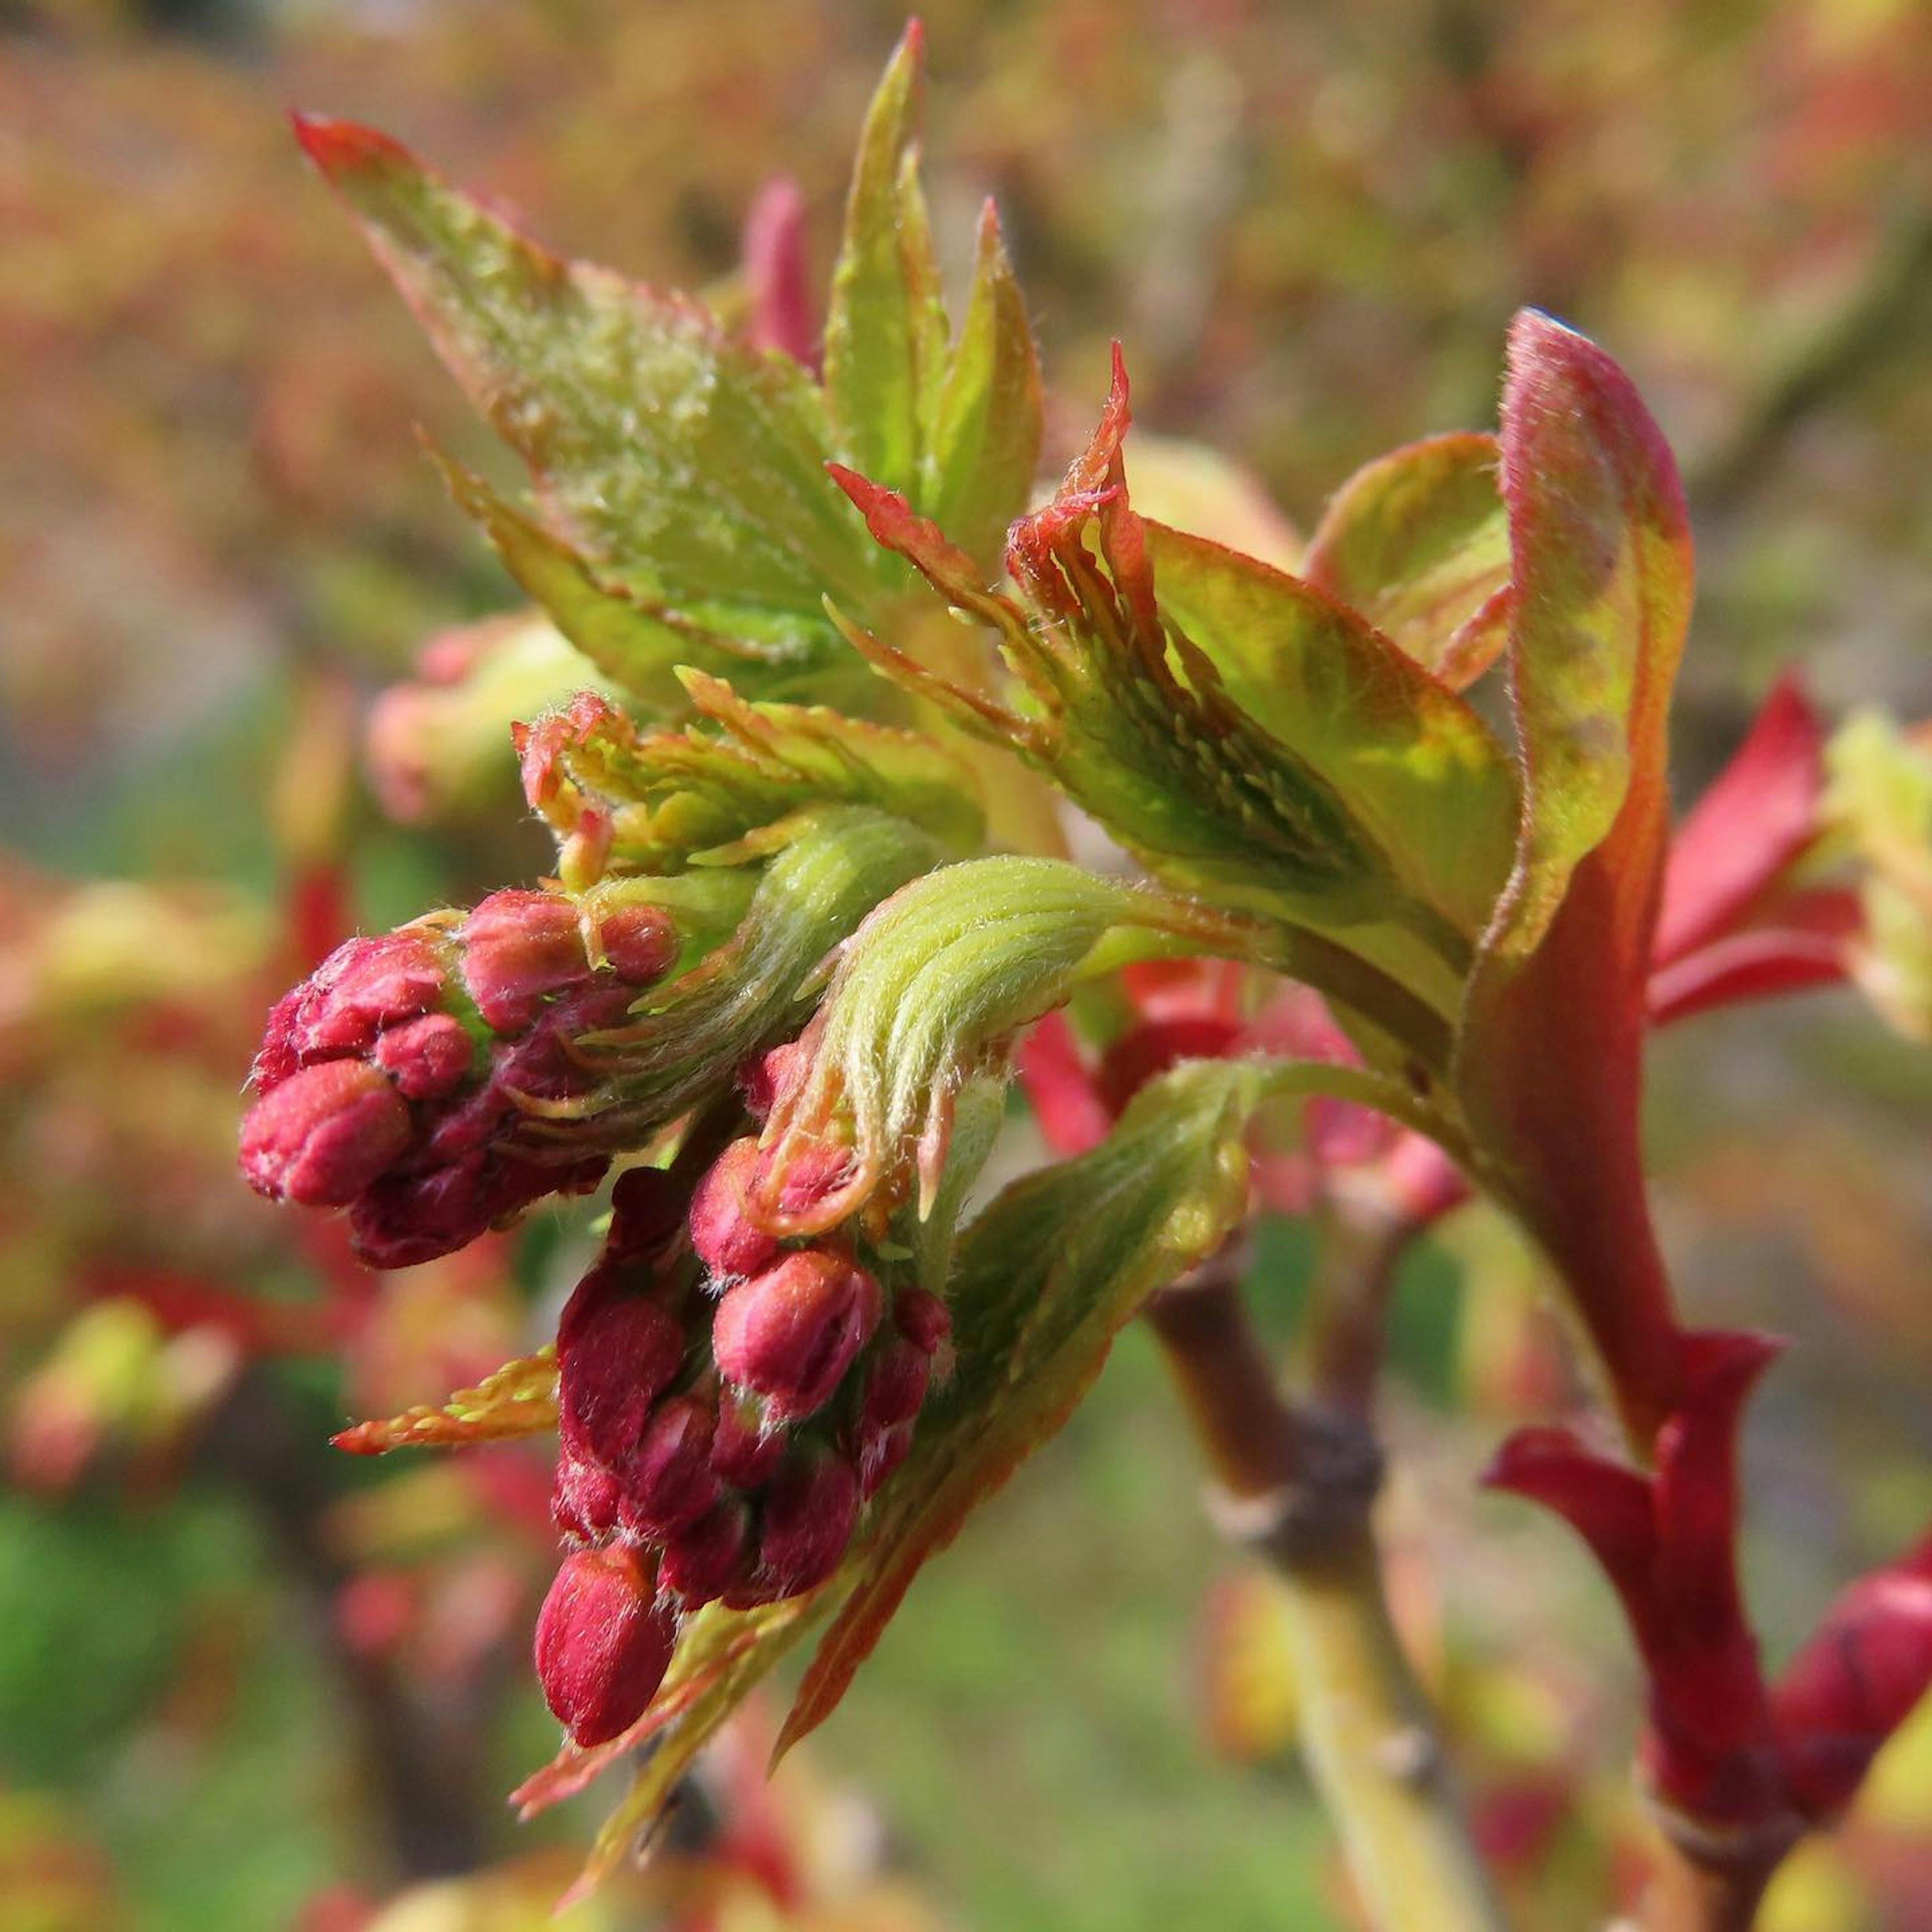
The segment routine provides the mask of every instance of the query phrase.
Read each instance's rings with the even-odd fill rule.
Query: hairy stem
[[[1369,1516],[1382,1466],[1365,1416],[1337,1407],[1295,1408],[1283,1400],[1238,1286],[1246,1247],[1238,1241],[1188,1280],[1155,1298],[1147,1312],[1212,1472],[1214,1509],[1224,1532],[1269,1562],[1279,1576],[1302,1703],[1304,1754],[1372,1924],[1381,1932],[1493,1932],[1504,1924],[1451,1786],[1430,1708],[1392,1627]]]

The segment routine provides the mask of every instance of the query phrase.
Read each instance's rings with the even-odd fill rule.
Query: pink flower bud
[[[444,985],[444,968],[435,941],[424,932],[406,928],[383,935],[350,940],[325,960],[309,982],[312,998],[304,1012],[304,1036],[299,1043],[304,1058],[329,1052],[360,1052],[368,1047],[379,1028],[430,1013],[440,1001]]]
[[[592,1269],[575,1291],[560,1320],[558,1345],[561,1438],[566,1449],[616,1470],[638,1446],[656,1397],[679,1371],[685,1348],[682,1327],[662,1306],[644,1295],[622,1291],[620,1271],[606,1264]]]
[[[902,1291],[893,1302],[893,1322],[901,1334],[928,1356],[936,1355],[950,1340],[952,1328],[950,1312],[943,1300],[922,1289],[912,1288]]]
[[[738,1084],[748,1112],[762,1122],[780,1102],[788,1098],[800,1084],[809,1065],[809,1052],[800,1041],[787,1042],[747,1063],[739,1072]]]
[[[458,1022],[446,1014],[428,1014],[385,1030],[376,1041],[375,1058],[390,1073],[399,1091],[410,1100],[422,1100],[445,1096],[461,1085],[471,1069],[475,1055],[472,1041]]]
[[[551,1504],[552,1519],[560,1532],[587,1543],[598,1541],[610,1534],[618,1524],[620,1492],[615,1478],[602,1466],[566,1452],[559,1459]]]
[[[660,1564],[659,1580],[662,1588],[680,1599],[686,1608],[695,1608],[720,1596],[742,1579],[746,1567],[748,1516],[742,1505],[733,1501],[718,1504],[697,1521],[668,1539]]]
[[[718,1306],[712,1324],[712,1350],[721,1372],[731,1382],[764,1396],[777,1416],[792,1420],[812,1414],[829,1399],[879,1319],[880,1291],[876,1281],[843,1256],[821,1250],[805,1250],[788,1253],[767,1269],[730,1290]]]
[[[626,1731],[646,1710],[668,1667],[676,1636],[676,1616],[669,1606],[656,1603],[652,1586],[626,1546],[573,1552],[559,1570],[540,1611],[533,1646],[536,1667],[550,1709],[580,1747],[602,1744]]]
[[[619,907],[605,916],[598,926],[598,936],[605,964],[628,986],[639,987],[651,986],[661,980],[675,963],[680,944],[673,920],[660,908],[640,904]]]
[[[788,1438],[783,1429],[769,1426],[763,1403],[754,1397],[747,1399],[728,1387],[720,1391],[711,1456],[712,1468],[722,1480],[742,1490],[756,1489],[773,1473],[786,1448]]]
[[[802,1451],[789,1456],[773,1480],[766,1498],[760,1547],[760,1571],[785,1595],[796,1594],[821,1583],[836,1570],[856,1525],[860,1502],[859,1478],[850,1463],[832,1454]]]
[[[251,1185],[263,1194],[312,1206],[346,1206],[404,1152],[411,1142],[409,1107],[380,1070],[358,1060],[327,1061],[292,1073],[256,1102],[244,1120],[240,1162]]]
[[[912,1447],[915,1433],[914,1424],[908,1421],[871,1435],[863,1442],[860,1459],[861,1498],[868,1501],[894,1472],[904,1462]]]
[[[698,1184],[691,1201],[690,1222],[693,1250],[716,1278],[730,1279],[751,1274],[765,1267],[779,1252],[779,1240],[752,1220],[746,1209],[746,1196],[759,1162],[757,1141],[747,1136],[728,1144]]]
[[[868,1368],[859,1424],[862,1438],[913,1420],[925,1400],[931,1376],[932,1358],[910,1341],[899,1340],[882,1345]]]
[[[709,1406],[687,1396],[665,1401],[650,1416],[637,1449],[623,1465],[622,1510],[626,1526],[659,1538],[683,1528],[704,1514],[718,1499],[721,1486],[710,1462],[714,1430],[713,1412]]]
[[[512,1034],[524,1032],[536,1022],[548,998],[584,980],[589,973],[575,909],[566,898],[542,892],[511,890],[490,894],[472,910],[464,925],[464,978],[484,1020],[498,1033]]]
[[[350,1221],[356,1252],[371,1266],[386,1269],[412,1265],[455,1251],[491,1228],[505,1223],[536,1199],[550,1193],[578,1193],[594,1190],[608,1162],[606,1156],[596,1156],[563,1166],[548,1166],[510,1158],[479,1146],[428,1172],[385,1176],[366,1189],[355,1202]],[[433,1137],[428,1150],[439,1160],[445,1158]]]

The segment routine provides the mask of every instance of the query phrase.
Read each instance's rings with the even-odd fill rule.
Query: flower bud
[[[574,906],[561,896],[538,891],[508,890],[492,894],[478,903],[463,924],[464,980],[480,1013],[493,1030],[507,1035],[522,1032],[536,1023],[547,998],[585,979],[590,970]]]
[[[665,1401],[650,1416],[637,1448],[622,1466],[622,1514],[626,1527],[650,1536],[663,1538],[694,1522],[717,1502],[721,1486],[710,1462],[715,1423],[710,1406],[687,1396]]]
[[[762,1122],[780,1102],[789,1097],[801,1082],[809,1065],[809,1051],[802,1042],[794,1040],[782,1044],[748,1062],[740,1071],[737,1082],[748,1112]]]
[[[597,936],[604,962],[627,986],[646,987],[661,980],[675,962],[680,944],[675,926],[668,914],[658,907],[644,904],[620,906],[605,915],[598,926]]]
[[[742,1579],[746,1567],[748,1515],[742,1504],[729,1501],[721,1503],[666,1541],[659,1568],[659,1586],[692,1610],[719,1597]]]
[[[596,1542],[609,1535],[618,1524],[620,1498],[616,1478],[600,1465],[565,1452],[559,1459],[551,1504],[552,1520],[561,1532],[586,1543]]]
[[[858,1477],[849,1462],[830,1454],[801,1450],[788,1457],[773,1480],[766,1497],[759,1552],[760,1574],[783,1595],[796,1594],[823,1582],[838,1568],[856,1524],[860,1497]]]
[[[411,1101],[442,1097],[455,1091],[470,1072],[476,1055],[472,1040],[459,1022],[446,1014],[433,1012],[384,1030],[375,1043],[375,1059],[391,1076],[400,1092]]]
[[[876,1352],[867,1371],[859,1418],[862,1439],[912,1420],[920,1412],[928,1387],[932,1370],[931,1357],[912,1342],[901,1338],[884,1344]]]
[[[559,1323],[560,1432],[566,1450],[617,1470],[638,1447],[656,1397],[676,1375],[682,1363],[685,1342],[681,1326],[664,1307],[644,1294],[623,1291],[620,1270],[604,1265],[592,1269],[575,1291]]]
[[[566,1559],[545,1599],[536,1627],[534,1648],[536,1667],[550,1709],[580,1747],[606,1742],[627,1730],[646,1710],[668,1667],[676,1635],[676,1616],[669,1606],[658,1603],[634,1554],[623,1544],[574,1552]]]
[[[686,1196],[677,1182],[664,1169],[639,1166],[627,1169],[617,1178],[611,1193],[612,1221],[607,1240],[607,1252],[613,1257],[629,1261],[653,1254],[683,1228],[686,1213]]]
[[[712,1468],[721,1480],[739,1489],[754,1490],[769,1479],[783,1455],[788,1440],[783,1429],[771,1426],[761,1402],[742,1396],[728,1386],[720,1391],[711,1456]]]
[[[944,1301],[923,1289],[910,1288],[902,1291],[895,1299],[892,1309],[893,1322],[901,1334],[929,1357],[936,1356],[950,1340],[952,1327],[950,1313]]]
[[[747,1136],[728,1145],[698,1185],[691,1202],[690,1225],[693,1249],[714,1276],[723,1280],[755,1274],[778,1254],[779,1240],[749,1218],[746,1198],[759,1162],[757,1141]]]
[[[861,1498],[868,1501],[907,1458],[914,1440],[914,1426],[909,1421],[868,1436],[862,1443],[860,1460]]]
[[[410,1144],[411,1125],[407,1106],[380,1070],[358,1060],[331,1060],[294,1071],[258,1100],[243,1122],[240,1161],[250,1184],[260,1193],[311,1206],[340,1207],[352,1202]]]
[[[712,1350],[720,1371],[730,1382],[764,1396],[779,1418],[793,1420],[812,1414],[828,1400],[877,1324],[880,1304],[878,1283],[844,1256],[814,1249],[788,1253],[766,1270],[730,1288],[718,1307],[712,1324]]]

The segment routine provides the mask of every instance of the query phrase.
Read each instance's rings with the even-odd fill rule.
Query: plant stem
[[[1429,1706],[1392,1628],[1369,1516],[1382,1464],[1364,1416],[1336,1408],[1296,1408],[1283,1400],[1238,1286],[1245,1246],[1238,1241],[1186,1281],[1156,1297],[1146,1311],[1213,1473],[1214,1512],[1226,1532],[1270,1562],[1279,1576],[1301,1701],[1304,1753],[1372,1924],[1381,1932],[1494,1932],[1505,1924],[1454,1792]]]

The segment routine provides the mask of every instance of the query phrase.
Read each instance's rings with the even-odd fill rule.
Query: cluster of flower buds
[[[620,1177],[606,1246],[563,1310],[558,1334],[560,1448],[553,1514],[572,1547],[547,1601],[537,1635],[536,1663],[553,1709],[580,1745],[615,1736],[644,1712],[663,1676],[679,1618],[714,1600],[741,1610],[800,1594],[825,1582],[839,1566],[866,1502],[907,1454],[929,1385],[947,1366],[950,1322],[943,1302],[916,1286],[889,1286],[892,1271],[854,1227],[798,1242],[771,1232],[755,1203],[768,1185],[788,1211],[825,1196],[842,1177],[844,1156],[796,1159],[774,1175],[754,1136],[728,1144],[688,1196],[667,1172],[638,1168]],[[773,1073],[796,1049],[781,1048],[754,1068],[748,1084],[754,1112],[767,1105]]]
[[[348,1208],[356,1249],[376,1267],[404,1266],[457,1250],[545,1194],[595,1186],[608,1158],[578,1138],[550,1142],[523,1130],[534,1112],[581,1100],[598,1085],[598,1070],[576,1047],[584,1035],[622,1024],[639,991],[664,976],[676,958],[679,936],[662,909],[644,902],[607,904],[596,912],[557,892],[509,890],[490,895],[465,916],[434,916],[382,937],[349,940],[274,1007],[253,1072],[256,1099],[242,1132],[242,1165],[260,1193],[307,1205]]]

